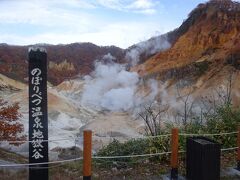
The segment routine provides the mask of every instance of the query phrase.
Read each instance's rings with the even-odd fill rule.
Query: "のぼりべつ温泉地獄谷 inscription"
[[[45,163],[47,164],[31,165],[29,167],[29,180],[48,179],[48,146],[48,126],[47,103],[47,54],[45,49],[36,47],[34,48],[29,48],[29,91],[29,164],[36,163]]]

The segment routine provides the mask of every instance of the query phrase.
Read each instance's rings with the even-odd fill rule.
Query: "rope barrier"
[[[138,137],[141,139],[155,138],[162,137],[168,137],[172,135],[170,134],[166,134],[162,135],[150,136],[148,136]]]
[[[0,163],[0,167],[8,167],[25,166],[34,166],[39,165],[54,164],[61,163],[70,162],[78,160],[82,160],[83,158],[81,157],[79,158],[72,159],[57,161],[47,162],[39,163],[23,164],[9,164],[1,165]],[[134,155],[118,156],[94,156],[91,158],[96,159],[112,159],[123,158],[140,157],[144,157],[151,156],[164,155],[171,154],[171,152],[162,152],[162,153],[146,154],[138,155]],[[178,153],[182,153],[185,151],[181,151]]]
[[[42,140],[42,142],[52,142],[59,141],[72,140],[76,140],[76,138],[64,138],[62,139],[48,140]],[[23,140],[25,141],[0,141],[0,144],[2,142],[15,143],[22,143],[29,142],[27,143],[31,142],[35,142],[33,141]]]
[[[0,163],[0,167],[15,167],[19,166],[17,167],[22,166],[31,166],[44,165],[55,164],[69,162],[80,160],[81,160],[84,158],[82,157],[78,158],[72,159],[57,161],[48,162],[38,163],[33,163],[29,164],[31,163],[25,164],[9,164],[1,165]]]
[[[229,148],[221,149],[221,151],[226,151],[235,150],[239,148],[237,147],[231,147],[233,148]]]
[[[117,156],[93,156],[92,159],[109,159],[126,158],[142,157],[153,156],[164,155],[171,154],[171,152],[164,152],[160,153],[147,154],[137,155],[133,155]],[[33,166],[37,165],[54,164],[61,163],[70,162],[78,160],[82,160],[83,158],[81,157],[79,158],[72,159],[57,161],[47,162],[39,163],[23,164],[12,164],[0,165],[0,167],[8,167],[25,166]],[[183,153],[186,151],[179,151],[179,153]],[[35,167],[30,167],[33,168]]]
[[[181,133],[178,135],[183,136],[214,136],[229,135],[236,134],[239,132],[230,132],[228,133],[222,133],[208,134],[193,134]]]
[[[94,156],[91,158],[96,159],[111,159],[126,158],[141,157],[151,156],[155,156],[162,155],[171,154],[171,152],[164,152],[160,153],[149,154],[135,155],[130,155],[116,156]]]
[[[160,153],[148,154],[136,155],[132,155],[118,156],[104,156],[106,157],[102,156],[94,156],[91,158],[96,159],[110,159],[125,158],[140,157],[154,156],[163,155],[171,154],[171,152],[164,152]],[[179,153],[183,153],[186,151],[179,151]]]
[[[16,167],[31,166],[28,168],[50,168],[48,167],[35,167],[33,166],[44,165],[48,165],[61,163],[77,161],[78,160],[82,160],[83,158],[84,157],[79,157],[79,158],[63,160],[59,161],[46,162],[38,163],[34,163],[22,164],[24,163],[16,164],[0,164],[0,167]],[[126,158],[145,157],[153,156],[166,155],[173,153],[171,152],[163,152],[159,153],[142,154],[138,155],[130,155],[112,156],[92,156],[92,159],[115,159]],[[228,132],[230,133],[203,134],[193,134],[181,133],[178,135],[185,136],[210,136],[229,135],[236,134],[239,132]],[[166,137],[171,136],[171,134],[163,134],[165,135],[151,136],[141,137],[136,137],[145,139],[149,138]],[[226,151],[235,150],[239,148],[237,147],[233,147],[229,148],[225,148],[221,149],[222,152]],[[70,140],[70,138],[66,138],[64,139],[46,140],[43,140],[43,142],[50,141],[57,141]],[[28,142],[34,142],[32,141],[4,141],[7,142],[11,143]],[[177,153],[185,153],[185,151],[180,151]],[[71,138],[72,139],[77,140],[77,138]],[[109,137],[107,138],[111,138],[113,137]],[[0,141],[0,142],[4,142],[2,141]]]
[[[179,133],[180,136],[214,136],[229,135],[236,134],[239,132],[230,132],[228,133],[222,133],[206,134],[197,134],[183,133]],[[172,135],[170,134],[165,134],[161,135],[151,136],[133,137],[129,137],[130,138],[135,139],[146,139],[153,138],[164,137],[168,137]],[[97,136],[93,136],[94,138],[107,139],[125,138],[129,138],[128,137],[101,137]]]
[[[149,136],[143,136],[129,137],[123,137],[125,136],[121,137],[112,137],[108,136],[110,137],[105,137],[93,136],[93,138],[99,139],[103,140],[101,139],[109,139],[107,140],[116,139],[147,139],[156,138],[165,137],[169,137],[172,135],[170,134],[162,134],[164,135]]]
[[[92,159],[116,159],[127,158],[144,157],[154,156],[165,155],[171,154],[171,152],[163,152],[159,153],[146,154],[136,155],[132,155],[114,156],[93,156]],[[47,165],[54,164],[63,163],[67,162],[71,162],[84,159],[82,158],[84,157],[80,157],[80,158],[71,159],[58,161],[46,162],[41,163],[21,164],[7,164],[1,165],[0,163],[0,167],[13,167],[30,166],[44,165],[49,164]],[[235,150],[239,148],[237,147],[234,147],[230,148],[226,148],[220,150],[222,151],[226,151]],[[29,167],[32,168],[49,168],[47,167]],[[184,153],[187,151],[179,151],[179,153]]]
[[[152,138],[167,137],[171,136],[171,134],[165,134],[161,135],[151,136],[146,136],[138,137],[140,136],[134,137],[105,137],[93,136],[93,138],[104,139],[110,139],[123,138],[140,139],[148,139]],[[228,133],[223,133],[207,134],[193,134],[183,133],[179,133],[180,136],[213,136],[230,135],[239,133],[237,132],[230,132]],[[44,140],[41,142],[54,142],[58,141],[73,140],[75,141],[79,138],[65,138],[61,139],[56,139],[48,140]],[[29,142],[33,142],[35,141],[30,141],[24,140],[26,141],[0,141],[1,144],[1,142],[16,143],[22,143]]]

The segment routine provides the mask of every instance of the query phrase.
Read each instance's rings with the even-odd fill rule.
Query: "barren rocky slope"
[[[189,15],[188,19],[174,32],[180,36],[175,36],[172,41],[172,47],[165,51],[158,53],[141,64],[132,68],[132,71],[136,71],[144,78],[154,77],[164,82],[167,82],[169,88],[177,85],[183,87],[190,86],[194,91],[195,95],[200,95],[204,92],[208,92],[222,85],[226,85],[230,75],[233,75],[233,97],[239,97],[239,86],[240,52],[240,3],[227,0],[212,0],[203,4],[199,4]],[[234,102],[239,104],[237,98],[233,98]],[[172,35],[171,32],[169,38],[172,39]]]

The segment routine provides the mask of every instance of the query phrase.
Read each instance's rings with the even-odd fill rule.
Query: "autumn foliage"
[[[74,44],[62,45],[42,45],[47,51],[47,56],[49,64],[48,73],[48,81],[52,83],[53,85],[57,85],[67,79],[72,78],[79,74],[84,75],[89,74],[94,68],[94,64],[95,60],[100,59],[105,55],[109,53],[117,58],[118,62],[122,63],[125,55],[123,49],[113,46],[98,46],[91,43],[72,43]],[[21,81],[26,82],[28,69],[28,48],[31,46],[16,46],[4,44],[0,44],[0,73],[10,78]],[[75,68],[74,69],[70,69],[58,68],[62,65],[65,65],[67,63]],[[53,69],[53,62],[56,65]]]
[[[26,136],[20,134],[22,133],[24,129],[23,125],[18,122],[20,121],[18,121],[21,116],[21,115],[18,110],[19,110],[19,105],[20,104],[16,103],[9,105],[7,102],[0,99],[0,141],[22,141],[26,139]],[[12,144],[18,145],[22,143],[9,143]]]

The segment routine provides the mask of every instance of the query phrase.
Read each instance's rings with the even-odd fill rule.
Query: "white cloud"
[[[128,6],[127,7],[127,8],[134,9],[145,9],[154,8],[155,4],[154,5],[153,1],[147,0],[137,0],[135,1]]]
[[[79,42],[92,42],[98,45],[114,45],[125,48],[133,44],[151,37],[157,31],[164,33],[171,29],[165,24],[166,29],[162,30],[162,24],[158,21],[154,21],[150,22],[149,19],[143,19],[137,22],[126,18],[116,21],[110,21],[107,19],[102,17],[98,17],[98,14],[94,14],[92,10],[95,10],[100,7],[114,10],[120,11],[120,13],[132,13],[153,14],[156,12],[155,7],[158,3],[152,0],[69,0],[41,0],[43,1],[33,0],[29,1],[25,0],[0,0],[0,20],[1,30],[0,43],[5,43],[23,45],[39,43],[60,44]],[[8,32],[7,30],[9,25],[17,27],[20,25],[24,30],[21,29],[17,30],[12,29]]]
[[[22,36],[16,34],[12,34],[4,33],[6,34],[1,34],[0,38],[0,42],[7,42],[10,44],[18,44],[23,45],[39,43],[60,44],[64,44],[76,42],[92,42],[98,45],[115,45],[124,48],[126,48],[134,44],[147,39],[157,34],[156,33],[155,29],[161,30],[161,26],[152,22],[147,22],[144,24],[140,22],[121,22],[119,23],[109,24],[105,26],[99,27],[96,31],[90,32],[81,32],[82,30],[81,28],[79,31],[75,30],[74,32],[70,31],[67,31],[64,33],[47,32],[34,35]]]
[[[155,1],[151,0],[121,0],[98,0],[98,4],[99,4],[107,8],[113,9],[121,11],[125,11],[129,12],[146,14],[146,15],[150,14],[154,14],[156,11],[158,5],[159,7],[159,3]]]
[[[118,10],[122,10],[124,8],[123,3],[122,4],[120,0],[97,0],[97,4],[107,8]]]
[[[72,7],[73,7],[77,8],[76,7],[84,9],[93,9],[97,8],[95,4],[92,2],[88,0],[60,0],[62,1],[56,0],[51,0],[50,3],[56,4],[60,4]]]
[[[146,9],[142,10],[138,10],[133,12],[138,13],[139,13],[147,15],[155,14],[156,12],[156,10],[154,9]]]
[[[54,1],[49,1],[52,3],[48,3],[45,1],[33,1],[30,3],[26,1],[12,1],[10,2],[1,4],[0,9],[1,13],[0,14],[0,23],[4,23],[9,24],[9,23],[14,24],[20,23],[24,24],[37,25],[51,27],[65,27],[70,26],[74,28],[76,28],[76,24],[81,24],[83,28],[84,27],[91,24],[89,21],[93,17],[89,14],[81,12],[71,11],[68,10],[63,8],[55,8],[52,6],[57,5]],[[72,4],[65,1],[61,1],[68,4]],[[73,1],[68,1],[71,2],[75,2]]]

